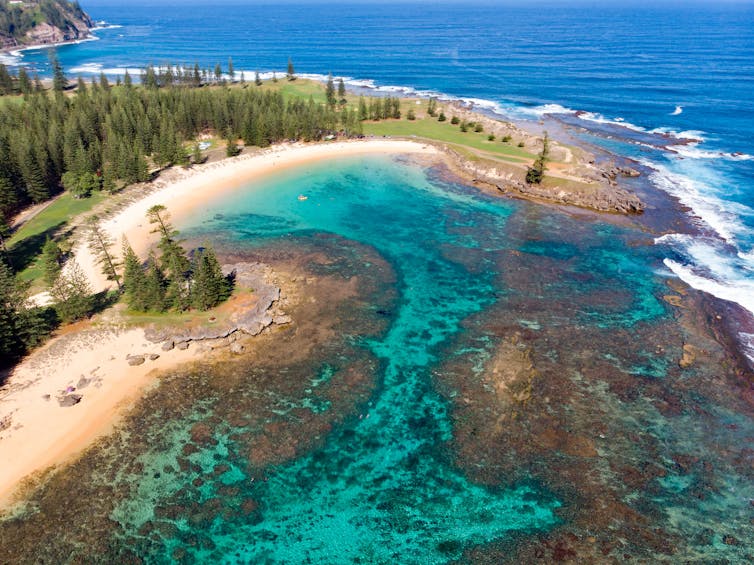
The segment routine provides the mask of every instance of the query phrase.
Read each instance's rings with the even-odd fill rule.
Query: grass
[[[91,197],[84,199],[76,199],[66,192],[45,208],[21,227],[8,241],[9,256],[14,267],[17,271],[20,279],[37,283],[35,290],[40,285],[43,273],[40,254],[47,237],[54,238],[58,236],[71,219],[90,210],[109,196],[101,192],[96,192]]]
[[[263,90],[280,91],[285,99],[296,98],[302,98],[306,100],[311,96],[316,103],[326,103],[325,86],[317,81],[299,78],[294,81],[288,81],[284,76],[279,78],[277,83],[270,80],[264,82],[262,86],[256,87],[253,83],[253,78],[249,88],[259,88]]]
[[[417,137],[463,147],[467,147],[507,161],[519,163],[533,159],[534,155],[516,146],[498,141],[488,141],[486,132],[461,132],[458,126],[451,125],[449,121],[440,122],[432,118],[418,119],[412,122],[403,118],[399,120],[385,120],[377,122],[364,122],[363,127],[365,135],[409,137]]]

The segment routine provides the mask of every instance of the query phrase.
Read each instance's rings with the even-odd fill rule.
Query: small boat
[[[309,198],[301,193],[298,197],[298,200],[301,201],[305,201]]]

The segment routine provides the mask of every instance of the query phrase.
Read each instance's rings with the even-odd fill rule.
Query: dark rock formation
[[[79,403],[84,396],[77,394],[69,394],[58,397],[59,406],[64,407],[70,407],[75,405]]]
[[[145,361],[145,357],[142,355],[130,355],[130,354],[126,356],[127,363],[131,366],[137,366],[143,364]]]

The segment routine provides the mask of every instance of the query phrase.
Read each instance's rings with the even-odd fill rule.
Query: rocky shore
[[[612,168],[605,171],[597,171],[597,175],[601,176],[603,180],[585,177],[582,181],[572,181],[555,177],[548,177],[551,181],[546,184],[531,184],[524,182],[521,173],[517,170],[513,171],[500,165],[487,166],[469,160],[451,148],[445,147],[444,151],[448,157],[449,165],[453,172],[477,185],[485,185],[507,195],[536,201],[575,206],[603,212],[626,214],[641,214],[646,207],[638,196],[618,186],[617,176],[637,176],[639,172],[626,168]]]
[[[239,354],[244,351],[244,346],[238,341],[242,335],[255,336],[273,324],[282,325],[291,323],[291,318],[276,307],[281,293],[280,288],[271,282],[272,274],[269,266],[259,263],[240,262],[223,266],[224,274],[234,274],[236,288],[252,291],[250,295],[241,300],[227,321],[214,323],[210,318],[210,323],[188,329],[157,328],[153,326],[145,329],[145,338],[153,343],[161,343],[162,351],[169,351],[174,348],[187,349],[190,343],[200,343],[203,350],[211,350],[228,347],[232,353]],[[129,363],[145,362],[144,356],[129,356]]]

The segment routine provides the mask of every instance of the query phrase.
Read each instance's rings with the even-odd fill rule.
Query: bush
[[[409,109],[406,116],[408,120],[412,121],[416,120],[416,116],[413,108],[409,108]]]
[[[438,120],[439,122],[443,122],[447,119],[445,114],[441,111],[439,115]]]
[[[460,131],[465,133],[466,132],[468,131],[468,126],[466,122],[464,121],[463,120],[460,124]]]
[[[509,135],[506,135],[501,138],[502,143],[503,142],[506,143],[510,143],[512,139],[513,138]]]
[[[491,141],[495,141],[495,135],[493,134],[489,134],[487,137],[488,141],[493,142]]]
[[[481,123],[476,123],[474,127],[474,131],[478,133],[482,132],[483,131],[483,127]]]
[[[451,124],[456,125],[458,125],[460,122],[459,118],[457,116],[453,116],[451,119]]]
[[[524,141],[520,141],[518,144],[518,147],[521,148],[525,147],[525,145]]]

